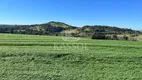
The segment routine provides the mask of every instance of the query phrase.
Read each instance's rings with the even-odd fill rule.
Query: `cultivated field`
[[[1,73],[0,78],[2,80],[142,80],[142,42],[125,41],[105,40],[98,40],[84,39],[80,39],[76,41],[72,41],[70,38],[71,41],[65,41],[62,37],[42,36],[23,35],[5,34],[0,34],[0,69]]]

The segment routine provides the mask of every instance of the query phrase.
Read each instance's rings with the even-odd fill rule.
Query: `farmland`
[[[105,40],[92,40],[88,38],[82,38],[76,41],[66,41],[62,38],[64,37],[54,36],[45,36],[31,35],[9,34],[0,34],[0,70],[1,72],[0,79],[5,80],[142,80],[142,75],[141,77],[142,71],[142,42],[129,41]]]

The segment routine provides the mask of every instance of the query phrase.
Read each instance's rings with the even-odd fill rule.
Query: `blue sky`
[[[51,21],[57,21],[64,22],[68,24],[81,27],[81,26],[86,25],[109,25],[121,27],[125,28],[140,29],[142,30],[142,0],[1,0],[0,3],[0,24],[32,24],[45,23]]]

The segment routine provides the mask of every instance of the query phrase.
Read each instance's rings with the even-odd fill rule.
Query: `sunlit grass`
[[[127,41],[105,40],[94,40],[82,38],[78,41],[72,42],[64,41],[63,42],[62,37],[46,36],[23,35],[10,34],[0,34],[0,66],[1,74],[0,79],[5,80],[141,80],[142,78],[141,76],[142,72],[141,68],[142,66],[142,42]],[[76,45],[76,44],[80,44],[81,45]]]

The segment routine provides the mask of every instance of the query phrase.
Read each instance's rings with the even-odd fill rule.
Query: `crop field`
[[[29,35],[7,34],[0,34],[0,69],[1,73],[0,76],[0,80],[142,80],[142,42],[127,41],[105,40],[92,40],[88,38],[82,38],[75,41],[70,39],[67,42],[63,37],[55,36],[47,36]]]

